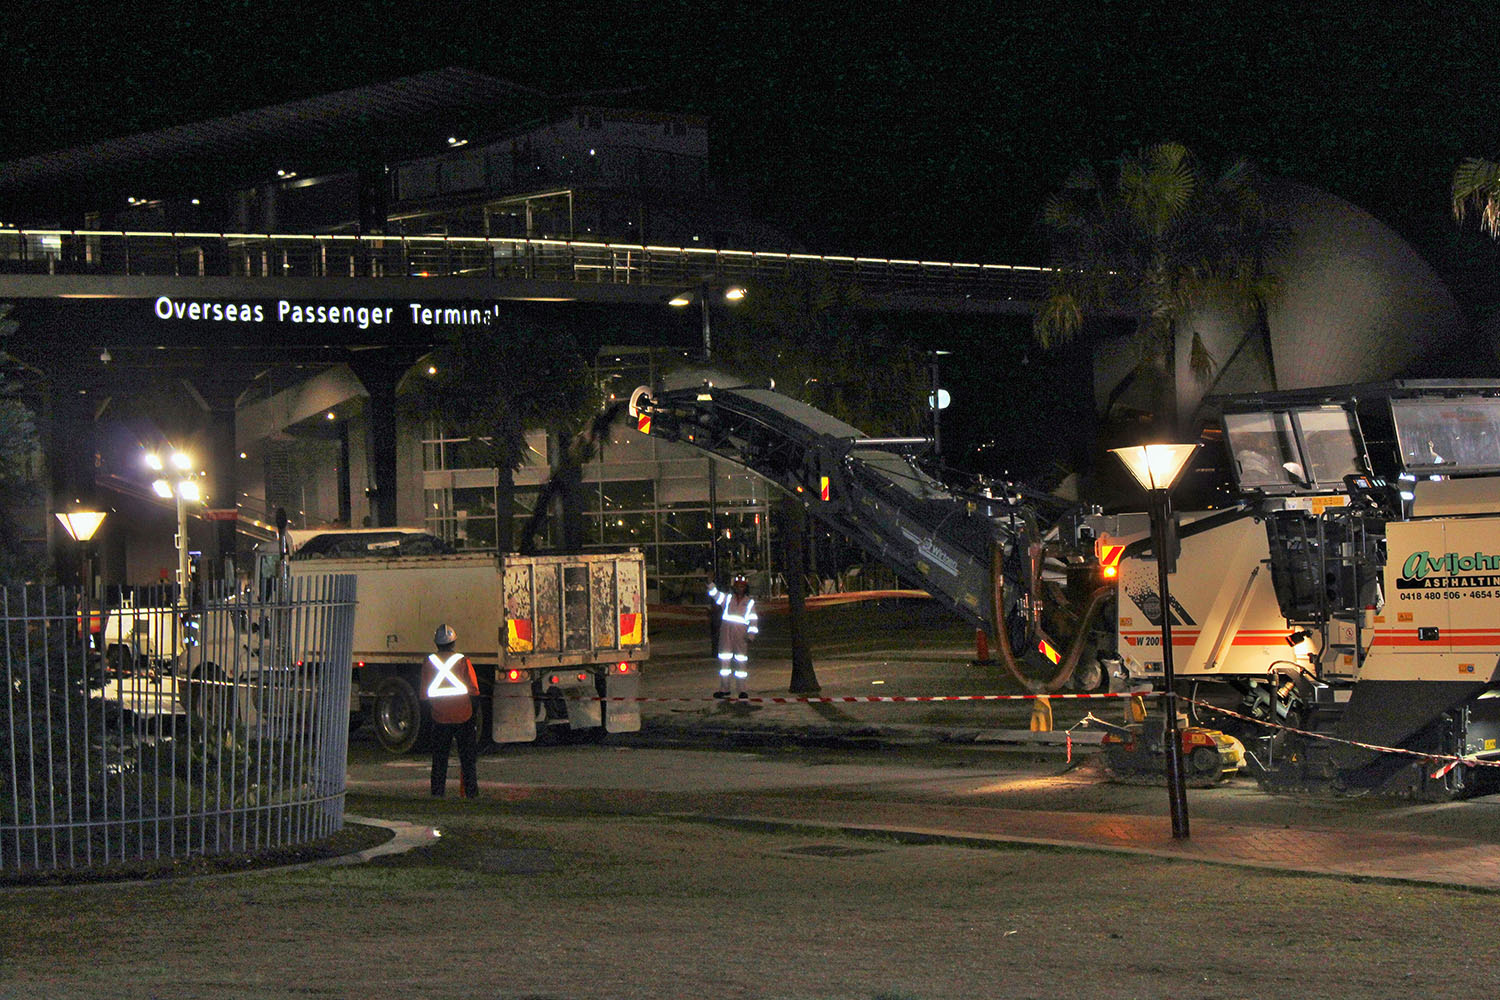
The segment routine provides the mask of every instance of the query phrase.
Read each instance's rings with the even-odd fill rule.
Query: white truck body
[[[498,742],[526,742],[536,739],[539,727],[566,725],[570,731],[632,732],[640,728],[638,689],[640,665],[649,655],[644,602],[646,594],[644,556],[636,551],[535,556],[478,554],[290,560],[291,576],[349,572],[358,579],[353,648],[353,708],[371,711],[381,743],[394,752],[411,748],[420,738],[426,716],[416,697],[421,664],[434,649],[433,632],[443,622],[458,633],[457,648],[475,663],[491,736]]]

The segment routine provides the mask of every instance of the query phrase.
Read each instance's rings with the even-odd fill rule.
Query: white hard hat
[[[446,623],[438,626],[434,634],[434,644],[438,646],[443,646],[455,644],[457,639],[456,632]]]

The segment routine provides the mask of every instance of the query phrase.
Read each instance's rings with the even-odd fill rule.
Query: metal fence
[[[1052,273],[1044,267],[775,252],[498,237],[241,234],[59,230],[0,230],[0,271],[22,273],[261,278],[296,277],[331,278],[436,277],[507,278],[557,282],[685,287],[707,280],[751,282],[813,276],[856,284],[871,295],[936,297],[992,301],[1034,301],[1044,298]]]
[[[5,692],[0,713],[0,870],[88,868],[132,861],[256,851],[316,841],[343,828],[355,580],[350,574],[283,581],[263,596],[221,591],[179,608],[169,590],[135,590],[111,607],[94,609],[74,590],[27,587],[0,590]]]

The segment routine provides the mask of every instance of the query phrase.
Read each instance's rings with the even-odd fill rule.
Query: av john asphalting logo
[[[1395,585],[1400,589],[1500,588],[1500,556],[1481,553],[1463,554],[1452,552],[1436,555],[1426,551],[1411,553],[1404,562],[1400,578]]]

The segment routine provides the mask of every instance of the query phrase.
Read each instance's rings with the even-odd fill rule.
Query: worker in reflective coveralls
[[[754,599],[748,596],[748,584],[744,575],[737,575],[733,580],[730,593],[721,592],[714,583],[710,583],[708,596],[720,609],[720,626],[718,639],[719,687],[714,696],[718,698],[730,698],[732,677],[734,693],[741,699],[747,699],[746,682],[748,675],[748,641],[758,634],[758,620]]]
[[[456,738],[461,768],[461,794],[468,799],[478,796],[476,725],[474,699],[480,694],[473,665],[467,657],[454,651],[457,635],[449,625],[443,623],[433,634],[437,652],[429,655],[423,666],[420,696],[428,702],[433,725],[432,742],[431,794],[441,798],[445,793],[450,749]]]

